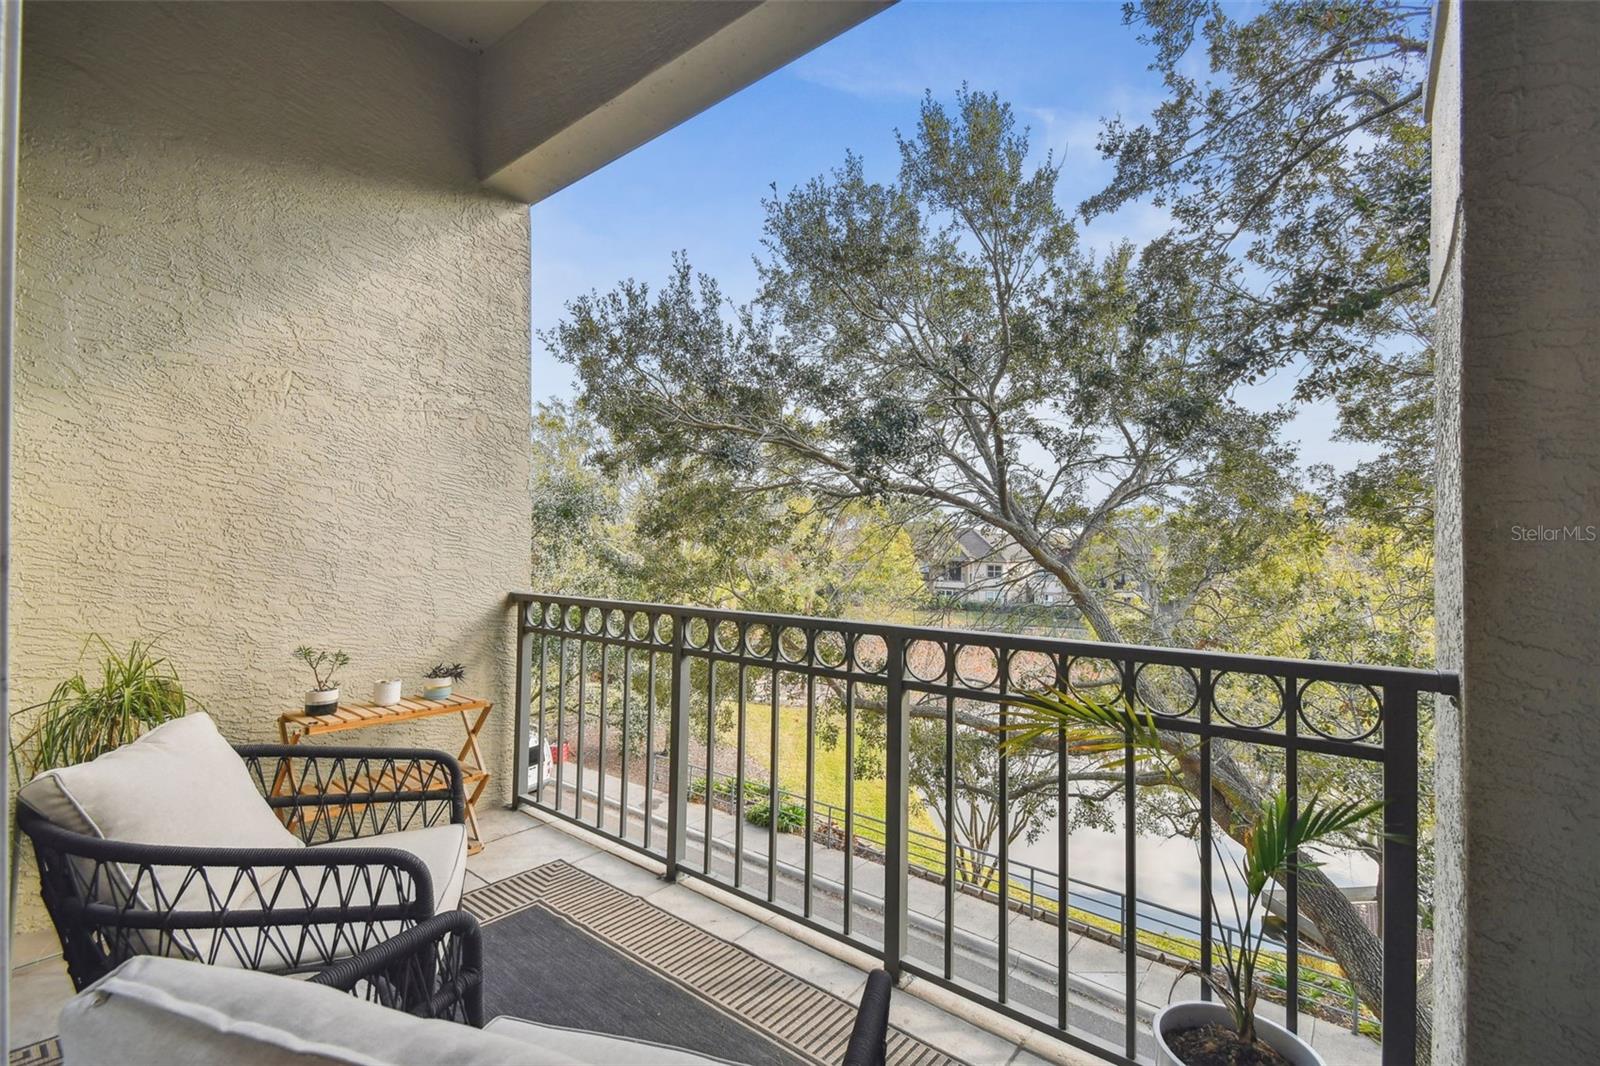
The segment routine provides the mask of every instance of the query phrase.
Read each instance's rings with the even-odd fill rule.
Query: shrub
[[[779,832],[793,833],[803,831],[805,824],[805,807],[799,804],[785,802],[778,805],[777,828]],[[771,803],[764,799],[762,801],[746,809],[746,820],[755,825],[765,827],[769,824],[771,817]]]

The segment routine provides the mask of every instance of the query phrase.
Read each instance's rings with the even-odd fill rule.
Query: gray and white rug
[[[462,903],[484,926],[486,1014],[512,1014],[551,1024],[607,1032],[674,1045],[754,1066],[840,1063],[857,1011],[853,1004],[564,861],[558,860],[467,893]],[[958,1066],[960,1061],[894,1027],[890,1030],[886,1057],[891,1066]]]
[[[63,1061],[59,1039],[54,1036],[45,1040],[11,1049],[9,1053],[9,1066],[60,1066]]]

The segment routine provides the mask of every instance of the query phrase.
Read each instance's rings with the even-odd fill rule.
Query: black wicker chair
[[[366,1000],[419,1017],[454,1021],[480,1028],[484,1025],[482,944],[478,922],[469,912],[457,910],[432,917],[359,955],[336,963],[310,979],[311,983],[326,985]]]
[[[19,803],[18,826],[31,839],[39,867],[42,895],[59,936],[71,979],[79,991],[136,954],[160,954],[282,973],[318,971],[367,951],[435,916],[435,887],[425,861],[409,851],[381,846],[338,847],[339,842],[465,820],[462,772],[454,757],[439,751],[286,745],[235,745],[260,793],[288,829],[313,848],[241,848],[150,845],[100,839],[63,829]]]
[[[886,970],[878,969],[869,973],[843,1060],[843,1066],[885,1066],[890,1004],[893,980]]]

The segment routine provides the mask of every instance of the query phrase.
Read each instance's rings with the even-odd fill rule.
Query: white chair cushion
[[[728,1066],[727,1061],[676,1047],[609,1034],[545,1025],[510,1016],[498,1016],[485,1025],[485,1032],[513,1038],[528,1046],[539,1048],[545,1053],[578,1063],[656,1066]]]
[[[444,1021],[418,1019],[321,986],[267,974],[215,968],[178,960],[147,956],[130,960],[68,1003],[60,1015],[60,1038],[65,1066],[96,1066],[109,1062],[168,1063],[178,1066],[378,1066],[427,1063],[474,1064],[478,1066],[587,1066],[645,1063],[667,1066],[717,1066],[722,1061],[659,1045],[499,1018],[484,1030]]]
[[[435,914],[456,909],[463,894],[468,842],[465,824],[445,824],[431,827],[313,845],[312,850],[331,848],[391,848],[410,852],[423,860],[431,876]],[[396,896],[381,892],[379,902],[393,902]]]
[[[19,792],[19,799],[53,823],[86,835],[133,843],[223,847],[304,848],[303,842],[285,827],[260,794],[241,759],[221,736],[208,715],[197,713],[163,724],[131,743],[89,762],[41,774]],[[112,869],[113,884],[99,886],[102,899],[119,903],[132,897],[141,906],[179,910],[258,909],[267,901],[280,908],[397,902],[400,893],[392,878],[376,885],[348,866],[330,872],[302,867],[287,880],[281,868],[258,868],[251,883],[229,868],[213,869],[209,889],[185,867],[154,867],[148,877],[131,865]],[[162,946],[154,935],[138,936],[141,950],[215,961],[220,965],[280,971],[303,968],[295,961],[309,956],[321,962],[324,954],[307,947],[332,945],[325,957],[339,958],[365,950],[400,930],[400,924],[385,922],[340,929],[335,944],[333,927],[240,929],[224,934],[206,928],[176,932],[174,945]],[[322,844],[315,847],[397,848],[418,855],[428,867],[433,885],[434,913],[457,908],[465,885],[466,826],[447,825]]]
[[[203,846],[296,848],[304,845],[271,810],[252,781],[244,763],[218,731],[208,714],[196,713],[160,725],[134,741],[86,763],[44,772],[20,789],[19,800],[56,825],[83,834],[132,843]]]

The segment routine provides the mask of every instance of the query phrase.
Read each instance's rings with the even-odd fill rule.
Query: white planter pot
[[[1231,1027],[1231,1016],[1226,1007],[1217,1002],[1185,1001],[1170,1005],[1156,1014],[1151,1022],[1159,1051],[1159,1062],[1164,1066],[1186,1066],[1167,1045],[1165,1034],[1216,1023]],[[1324,1060],[1305,1042],[1279,1025],[1257,1017],[1256,1026],[1258,1038],[1276,1051],[1294,1066],[1326,1066]]]
[[[424,679],[423,686],[425,698],[438,700],[448,698],[452,692],[453,681],[447,679],[443,680],[433,679]]]
[[[373,687],[372,704],[379,706],[390,706],[400,701],[402,683],[401,678],[376,682]]]
[[[320,690],[310,690],[306,692],[304,703],[306,714],[323,715],[334,713],[340,698],[340,690],[336,688]]]

